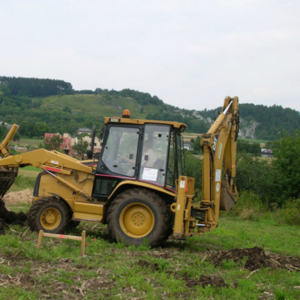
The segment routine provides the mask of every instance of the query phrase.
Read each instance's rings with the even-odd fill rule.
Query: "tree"
[[[67,106],[66,105],[63,109],[64,112],[68,113],[72,113],[71,109]]]
[[[282,204],[286,200],[290,198],[299,199],[300,197],[300,154],[300,130],[295,130],[293,136],[286,131],[281,132],[281,138],[277,140],[273,143],[273,149],[274,159],[272,163],[276,177],[275,185],[276,195],[279,203]]]
[[[39,146],[41,147],[51,151],[52,150],[60,150],[60,146],[63,142],[63,138],[62,138],[58,135],[56,135],[51,138],[46,138],[46,140]]]
[[[272,165],[266,160],[261,160],[248,154],[244,152],[237,157],[237,175],[236,180],[237,186],[239,193],[246,191],[248,192],[252,191],[254,193],[265,203],[274,202],[273,194],[274,188],[273,184],[274,182],[274,173],[272,169]]]
[[[43,122],[36,122],[33,127],[32,130],[32,136],[35,136],[41,138],[39,137],[45,136],[43,135],[47,132],[49,132],[49,126]]]
[[[197,136],[196,141],[195,139],[192,145],[192,149],[193,147],[194,152],[200,153],[201,149],[201,148],[200,144],[201,140],[200,136]]]
[[[237,146],[237,152],[240,153],[244,152],[250,154],[257,155],[255,156],[259,156],[261,155],[261,151],[260,144],[258,143],[251,143],[244,141],[238,141]]]
[[[82,160],[84,159],[84,155],[86,154],[88,146],[89,146],[87,141],[85,141],[81,138],[77,141],[79,142],[75,145],[73,145],[73,149],[75,150],[78,155],[80,155]]]
[[[0,138],[1,140],[4,139],[5,135],[6,137],[7,131],[4,126],[0,126]]]
[[[88,137],[91,136],[87,133],[81,133],[78,137],[78,139],[83,139],[84,137]]]
[[[18,132],[16,132],[13,138],[13,141],[19,141],[21,137],[20,133]]]
[[[8,96],[11,95],[11,91],[9,87],[9,84],[5,82],[6,83],[1,83],[0,86],[0,91],[2,91],[4,95]]]
[[[201,190],[202,184],[202,160],[198,157],[194,155],[189,151],[184,151],[185,169],[184,175],[195,178],[195,188],[197,188],[200,190]]]

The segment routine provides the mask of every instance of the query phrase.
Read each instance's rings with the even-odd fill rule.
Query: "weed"
[[[286,298],[286,293],[281,289],[277,289],[275,292],[275,299],[278,300],[285,300]]]

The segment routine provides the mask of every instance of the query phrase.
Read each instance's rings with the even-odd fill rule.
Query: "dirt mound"
[[[188,276],[186,271],[183,275],[182,275],[177,272],[167,271],[166,273],[173,276],[177,279],[183,279],[185,282],[187,287],[193,287],[199,285],[200,285],[204,288],[207,286],[213,286],[217,288],[228,287],[230,286],[224,282],[223,278],[220,277],[216,275],[210,276],[201,275],[198,279],[193,279],[189,277]],[[144,268],[147,268],[151,270],[151,271],[155,271],[159,270],[159,265],[156,263],[151,263],[147,261],[143,260],[139,260],[137,264],[138,265]]]
[[[33,190],[31,189],[25,189],[25,190],[14,192],[10,192],[3,196],[3,201],[4,201],[6,205],[14,205],[22,203],[31,204],[33,199]]]
[[[157,263],[150,263],[147,261],[143,260],[139,260],[137,264],[142,267],[145,268],[150,268],[152,270],[158,270],[159,268],[159,267]]]
[[[0,234],[4,234],[5,233],[4,229],[8,227],[8,225],[13,224],[24,225],[24,223],[27,219],[27,215],[22,212],[16,213],[8,211],[5,206],[5,204],[0,198]]]
[[[215,266],[222,266],[223,264],[223,260],[228,261],[228,260],[232,260],[235,262],[241,261],[244,257],[247,257],[247,260],[244,266],[245,269],[252,271],[258,269],[262,267],[271,267],[270,257],[266,255],[263,249],[259,247],[253,247],[255,248],[241,249],[232,249],[228,251],[222,251],[216,256],[211,256],[211,260],[212,260]]]
[[[244,265],[245,269],[252,271],[256,270],[262,267],[275,268],[284,268],[284,269],[300,271],[300,258],[290,257],[285,257],[273,254],[267,255],[262,248],[258,247],[243,249],[233,249],[226,251],[222,251],[217,254],[211,254],[210,259],[214,264],[216,266],[222,266],[224,261],[232,260],[236,263],[242,260],[245,256],[247,259]]]
[[[223,278],[220,277],[216,275],[212,276],[210,276],[200,275],[200,276],[199,280],[191,279],[183,277],[186,283],[187,288],[188,287],[192,287],[195,286],[200,285],[204,288],[207,286],[212,286],[216,288],[220,288],[224,287],[227,288],[230,286],[224,282]]]

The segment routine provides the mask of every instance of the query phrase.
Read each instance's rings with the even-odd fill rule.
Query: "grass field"
[[[18,171],[18,175],[15,181],[11,187],[9,191],[12,192],[16,191],[20,191],[27,188],[33,189],[34,187],[35,182],[38,175],[41,170],[32,166],[28,166],[24,168],[20,168]]]
[[[44,141],[43,139],[39,139],[33,138],[34,139],[26,138],[22,137],[18,142],[13,141],[11,144],[13,146],[24,147],[35,148],[35,149],[39,148],[39,145]]]
[[[260,218],[255,221],[243,220],[223,212],[217,229],[202,236],[189,238],[185,241],[169,240],[159,248],[150,248],[147,244],[137,247],[112,242],[104,225],[82,223],[76,228],[67,233],[79,237],[84,229],[87,233],[85,257],[80,257],[80,242],[62,239],[44,238],[41,249],[36,248],[38,235],[26,226],[15,225],[7,228],[5,234],[0,236],[0,299],[144,299],[279,299],[300,299],[300,231],[298,226],[278,225],[275,219]],[[28,188],[40,171],[32,166],[20,170],[18,188]],[[28,212],[29,204],[18,204],[8,208],[14,211]]]
[[[145,118],[148,113],[152,113],[157,111],[157,106],[152,104],[143,105],[143,112],[141,112],[141,106],[136,100],[129,98],[123,97],[121,102],[119,98],[114,97],[99,95],[78,94],[74,95],[70,95],[54,96],[45,97],[40,99],[36,98],[35,101],[38,101],[41,105],[42,108],[48,108],[63,109],[65,106],[72,107],[72,112],[79,113],[87,113],[96,115],[107,116],[121,116],[124,109],[129,109],[133,118]]]
[[[189,238],[185,241],[170,240],[160,248],[150,248],[146,244],[140,247],[126,246],[121,243],[112,243],[102,225],[81,225],[69,234],[80,235],[82,230],[87,230],[86,253],[85,257],[80,257],[80,243],[75,241],[44,238],[41,249],[36,249],[37,233],[33,233],[25,227],[13,226],[4,235],[0,236],[0,287],[0,299],[167,299],[299,299],[300,291],[300,237],[299,228],[291,226],[276,226],[247,221],[223,216],[217,229],[200,237]],[[276,261],[272,267],[258,267],[252,271],[246,268],[247,257],[235,261],[231,259],[216,266],[215,258],[234,248],[251,248],[255,246],[262,247],[270,261]],[[288,258],[289,265],[285,267],[283,258]],[[28,209],[27,205],[14,210]],[[205,281],[213,280],[205,286]],[[217,288],[212,282],[219,283]]]

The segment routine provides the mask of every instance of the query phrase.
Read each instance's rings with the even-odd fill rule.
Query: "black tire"
[[[49,197],[44,197],[34,203],[31,207],[28,214],[28,220],[31,231],[37,231],[42,230],[49,233],[62,233],[69,221],[69,213],[65,204],[64,204],[59,200],[55,198]]]
[[[108,219],[108,228],[112,238],[116,241],[122,242],[128,245],[135,245],[137,246],[143,244],[145,238],[150,246],[157,246],[167,239],[170,226],[170,215],[166,203],[155,193],[145,189],[134,188],[126,191],[121,194],[114,199],[108,210],[107,221]]]
[[[66,226],[66,228],[70,230],[75,229],[78,225],[79,227],[80,221],[75,221],[71,220],[71,222],[70,220]]]

